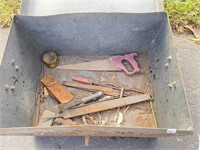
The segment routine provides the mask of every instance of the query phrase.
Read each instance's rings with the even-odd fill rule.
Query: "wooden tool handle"
[[[93,81],[87,78],[81,77],[75,77],[73,78],[72,79],[72,80],[80,83],[87,84],[91,84],[92,86],[93,82]]]

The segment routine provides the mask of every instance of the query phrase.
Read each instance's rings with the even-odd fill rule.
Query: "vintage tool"
[[[104,95],[103,92],[99,91],[101,92],[98,92],[94,94],[80,100],[75,99],[71,101],[68,103],[59,104],[54,107],[55,111],[55,112],[59,113],[66,109],[72,108],[83,103],[84,104],[97,100],[99,98]]]
[[[61,118],[59,117],[67,118],[71,118],[75,117],[92,113],[103,111],[115,108],[117,108],[132,104],[139,103],[144,101],[151,100],[151,98],[149,94],[143,94],[139,95],[133,96],[121,98],[110,100],[97,102],[92,104],[87,104],[89,105],[77,107],[73,109],[68,109],[63,111],[63,113],[48,117],[46,118]]]
[[[60,84],[60,82],[56,80],[56,79],[51,76],[47,76],[45,77],[44,77],[41,81],[51,94],[61,103],[66,103],[70,101],[73,97],[73,95],[69,92],[67,90],[64,86]]]
[[[93,80],[83,77],[77,76],[79,77],[73,77],[72,80],[80,83],[92,85],[97,85],[105,87],[109,87],[110,88],[121,91],[121,87],[117,85],[113,84],[108,84],[110,83],[105,84],[101,84],[93,81]],[[124,91],[131,91],[143,94],[145,93],[137,89],[130,89],[124,88]]]
[[[101,86],[91,85],[84,84],[80,83],[72,82],[63,82],[63,85],[65,85],[69,87],[72,87],[81,89],[94,92],[97,91],[101,91],[105,94],[117,97],[120,95],[120,92],[111,88]]]
[[[59,61],[58,57],[56,53],[52,51],[48,52],[43,55],[43,61],[48,67],[52,68],[56,67],[59,63]]]
[[[57,69],[74,70],[82,70],[99,71],[120,71],[120,70],[124,71],[127,75],[131,75],[135,74],[135,73],[140,71],[140,70],[136,61],[134,58],[137,56],[137,53],[132,53],[122,56],[117,56],[109,57],[109,59],[94,61],[81,63],[57,66]],[[126,69],[128,68],[122,63],[125,61],[127,61],[129,65],[130,65],[132,69],[130,70]]]
[[[99,98],[104,95],[103,92],[99,91],[101,92],[98,92],[87,97],[83,98],[80,100],[73,100],[69,102],[70,103],[56,105],[55,109],[57,109],[54,111],[58,112],[61,112],[66,109],[72,108],[76,106],[81,104],[85,104],[90,102],[95,101]]]

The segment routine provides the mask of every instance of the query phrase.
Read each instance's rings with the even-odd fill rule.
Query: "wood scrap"
[[[66,88],[59,83],[59,81],[58,81],[54,78],[51,76],[47,76],[45,77],[40,81],[44,84],[44,85],[55,98],[61,103],[66,103],[70,101],[71,99],[72,101],[73,95],[69,92],[68,92]]]
[[[48,110],[45,110],[38,124],[38,126],[51,126],[53,122],[53,119],[47,119],[46,117],[54,115],[54,113]]]
[[[37,126],[39,121],[40,116],[40,112],[41,98],[42,97],[41,94],[40,89],[41,91],[41,83],[38,83],[36,90],[36,94],[35,98],[36,96],[35,102],[36,100],[35,104],[36,102],[35,106],[36,104],[35,109],[33,121],[33,126]]]
[[[70,126],[79,125],[79,123],[75,122],[70,119],[68,119],[56,118],[54,121],[55,123],[59,125]]]
[[[122,86],[120,93],[120,98],[122,98],[123,97],[124,89]]]
[[[101,126],[103,126],[107,124],[108,120],[108,118],[105,118],[105,119],[101,121]]]
[[[47,98],[49,95],[49,93],[46,87],[45,88],[44,86],[43,91],[44,98]]]
[[[88,147],[90,143],[90,136],[86,135],[88,136],[85,136],[85,146]]]
[[[85,115],[82,115],[82,120],[85,125],[88,125],[88,123],[87,123]]]
[[[123,121],[123,114],[119,111],[115,114],[114,121],[115,126],[119,126],[117,127],[121,126],[121,124]]]
[[[96,121],[93,117],[93,116],[86,115],[86,118],[92,123],[90,124],[96,125]]]
[[[91,85],[84,84],[80,83],[72,82],[64,82],[63,85],[65,85],[69,87],[72,87],[81,89],[89,91],[101,91],[106,94],[109,95],[113,96],[118,97],[120,94],[118,90],[115,90],[111,88],[101,86]]]

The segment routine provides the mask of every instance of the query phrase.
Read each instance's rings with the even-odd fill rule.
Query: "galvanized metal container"
[[[162,136],[183,135],[192,134],[193,129],[187,99],[185,94],[180,71],[176,56],[176,49],[173,43],[172,35],[167,14],[163,11],[158,13],[95,13],[67,14],[51,16],[36,17],[17,15],[14,18],[6,48],[0,70],[0,100],[1,104],[0,109],[0,128],[0,135],[45,135],[90,136],[116,136],[139,137],[155,137]],[[57,127],[59,126],[47,127],[33,127],[32,124],[36,103],[35,94],[37,85],[40,81],[42,61],[42,57],[45,52],[54,49],[58,55],[78,56],[93,55],[115,55],[136,52],[147,57],[149,62],[149,69],[148,76],[153,88],[154,98],[154,103],[158,128],[133,127],[95,126],[86,125],[81,126]],[[12,90],[9,89],[12,85]]]

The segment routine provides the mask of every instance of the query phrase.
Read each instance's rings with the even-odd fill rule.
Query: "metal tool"
[[[72,80],[77,82],[85,84],[94,85],[106,87],[111,88],[117,90],[121,90],[121,86],[120,86],[116,84],[110,83],[103,84],[95,82],[93,80],[83,77],[79,76],[77,77],[73,77]],[[131,91],[144,94],[144,92],[140,91],[141,90],[130,88],[132,89],[124,88],[125,94],[127,91]]]
[[[66,109],[72,108],[81,104],[85,104],[93,101],[97,101],[96,100],[104,95],[103,92],[99,91],[101,92],[98,92],[87,97],[83,98],[80,100],[73,100],[69,102],[64,104],[60,104],[55,107],[55,111],[57,112],[61,112]]]
[[[100,97],[104,95],[103,92],[99,91],[101,92],[98,92],[87,97],[83,98],[79,101],[73,101],[75,102],[72,101],[67,104],[65,108],[65,109],[72,108],[76,106],[81,104],[85,104],[90,102],[95,101]]]
[[[131,75],[135,74],[135,73],[140,71],[140,68],[139,68],[137,63],[135,59],[134,59],[137,55],[137,53],[132,53],[122,56],[117,56],[109,57],[109,59],[94,61],[81,63],[57,66],[57,69],[72,70],[82,70],[99,71],[120,71],[120,70],[124,71],[127,75]],[[124,61],[129,62],[127,63],[131,66],[131,70],[128,70],[126,66],[122,63],[124,63]]]

